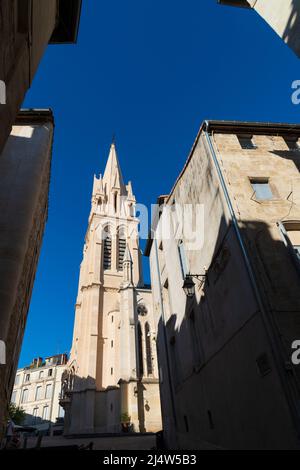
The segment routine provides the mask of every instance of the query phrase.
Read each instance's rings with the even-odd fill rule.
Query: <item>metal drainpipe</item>
[[[166,331],[165,317],[164,310],[163,299],[161,285],[161,279],[159,267],[159,260],[158,253],[157,240],[155,235],[155,231],[151,229],[152,236],[153,236],[155,251],[155,256],[157,272],[159,289],[159,293],[161,310],[161,314],[163,325],[163,334],[165,354],[167,365],[167,376],[170,393],[171,401],[171,405],[173,417],[173,421],[176,429],[177,425],[176,412],[175,402],[172,383],[171,380],[171,371],[169,354],[168,347],[168,343]],[[175,438],[177,442],[177,435],[175,432]]]
[[[288,383],[287,372],[283,364],[290,360],[288,359],[284,353],[280,339],[278,339],[278,332],[262,299],[258,286],[255,274],[253,269],[243,240],[240,231],[233,207],[230,198],[223,176],[210,136],[208,133],[209,124],[206,120],[205,125],[206,129],[204,131],[209,148],[218,174],[225,198],[232,220],[233,224],[246,266],[251,282],[260,310],[261,310],[263,322],[269,339],[273,356],[281,381],[296,429],[299,438],[300,434],[299,411],[293,395],[293,391]],[[299,394],[299,388],[297,383],[294,384]],[[296,377],[293,378],[297,381]]]

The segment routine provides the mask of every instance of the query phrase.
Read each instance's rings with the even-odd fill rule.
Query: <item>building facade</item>
[[[6,351],[5,364],[0,364],[0,432],[6,424],[6,414],[16,372],[29,306],[48,210],[48,198],[54,126],[52,111],[46,110],[23,110],[20,114],[2,153],[0,157],[0,173],[1,177],[0,194],[0,227],[0,302],[1,306],[0,323],[0,340],[4,342]]]
[[[254,9],[269,25],[293,51],[300,57],[300,5],[299,0],[218,0],[220,4]]]
[[[155,431],[161,430],[161,419],[156,348],[156,321],[153,314],[151,290],[149,286],[144,285],[142,273],[141,254],[139,247],[138,228],[139,221],[135,214],[135,199],[130,181],[126,186],[124,183],[114,143],[112,143],[104,175],[94,179],[91,208],[85,240],[76,307],[73,341],[67,372],[63,378],[63,388],[61,402],[65,409],[65,433],[70,434],[105,432],[121,432],[121,422],[130,419],[130,424],[136,432]]]
[[[42,358],[34,359],[30,366],[17,370],[11,401],[13,403],[24,410],[27,415],[23,424],[36,427],[40,431],[48,432],[51,434],[58,431],[62,432],[63,427],[64,411],[59,404],[59,397],[61,390],[61,381],[63,373],[66,368],[67,358],[67,354],[61,354],[46,358],[44,362]]]
[[[36,111],[19,112],[26,93],[31,84],[41,59],[48,44],[76,43],[81,9],[81,0],[1,0],[0,5],[0,189],[0,224],[1,228],[0,243],[0,350],[1,354],[0,363],[0,438],[6,425],[7,406],[10,398],[20,350],[37,262],[47,213],[48,193],[53,126],[52,112]],[[6,347],[6,365],[2,363]]]
[[[0,152],[1,152],[10,133],[27,91],[30,87],[41,59],[49,43],[74,43],[77,39],[81,7],[81,0],[46,0],[42,2],[34,0],[1,0],[0,5],[0,80],[5,84],[6,104],[0,104]]]
[[[149,239],[146,252],[150,256],[151,274],[155,317],[159,318],[157,336],[164,434],[168,447],[187,449],[223,448],[230,449],[299,449],[299,431],[300,367],[292,362],[293,342],[300,339],[300,291],[299,286],[300,262],[300,126],[295,125],[208,121],[203,124],[186,163],[169,196],[160,198],[161,207],[153,223],[152,230],[155,236]]]

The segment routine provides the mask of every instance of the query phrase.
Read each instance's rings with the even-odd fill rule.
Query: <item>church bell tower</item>
[[[114,142],[112,142],[104,174],[94,178],[90,213],[83,251],[83,258],[80,268],[78,294],[75,307],[75,320],[72,346],[68,368],[63,377],[61,404],[65,410],[65,434],[73,434],[111,432],[120,432],[125,422],[137,432],[154,432],[161,429],[160,405],[156,349],[156,320],[153,315],[151,288],[143,284],[141,257],[138,233],[139,220],[135,214],[136,202],[131,183],[124,184]]]

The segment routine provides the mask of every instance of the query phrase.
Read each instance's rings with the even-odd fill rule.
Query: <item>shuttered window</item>
[[[104,238],[104,247],[103,260],[103,264],[104,270],[108,270],[111,269],[111,259],[112,247],[112,243],[111,236],[109,232],[109,231],[108,227],[105,231]]]
[[[124,256],[126,248],[126,240],[124,236],[125,235],[119,235],[118,246],[118,269],[121,270],[123,269],[123,264]]]

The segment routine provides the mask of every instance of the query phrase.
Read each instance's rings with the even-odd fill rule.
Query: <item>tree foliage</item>
[[[26,415],[25,411],[20,407],[19,407],[13,403],[10,403],[8,412],[9,418],[10,419],[17,425],[22,425],[25,419],[25,415]]]

